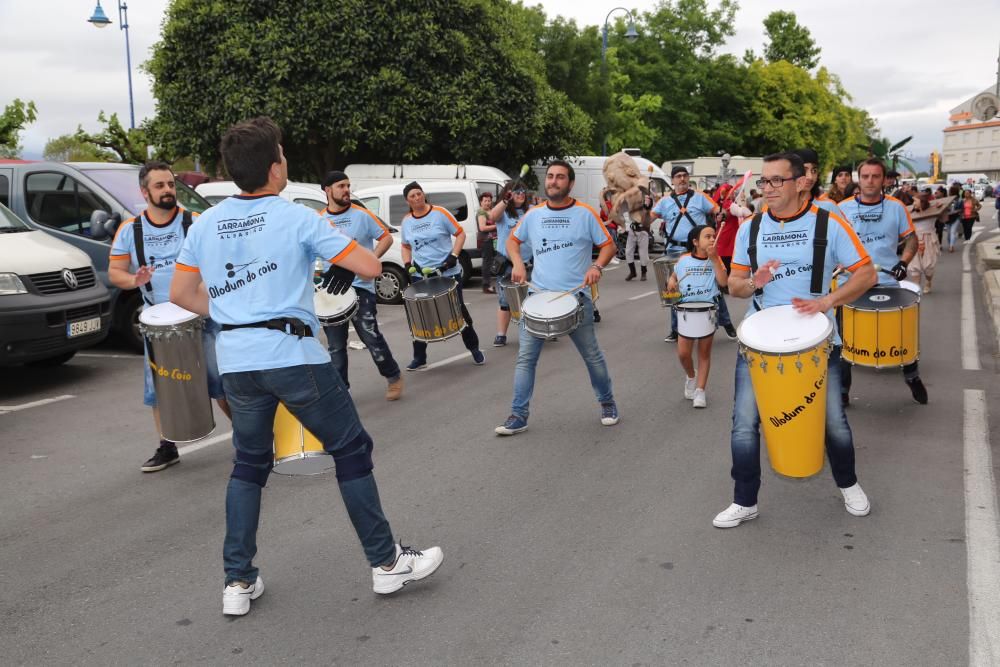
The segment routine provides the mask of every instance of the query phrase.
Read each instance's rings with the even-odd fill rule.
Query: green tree
[[[798,23],[794,12],[778,10],[771,13],[763,20],[766,34],[769,41],[765,48],[764,55],[767,61],[773,63],[783,60],[807,70],[813,69],[818,63],[821,50],[815,43],[808,29]]]
[[[168,9],[160,39],[148,64],[158,105],[157,136],[168,153],[200,156],[209,168],[218,161],[219,136],[233,123],[257,115],[269,115],[281,125],[292,177],[314,180],[329,168],[354,162],[477,161],[515,169],[520,163],[544,156],[576,153],[586,146],[593,122],[574,104],[545,81],[545,68],[523,7],[486,0],[391,0],[375,3],[359,0],[255,0],[235,4],[214,0],[175,0]]]
[[[20,132],[29,124],[35,121],[37,116],[37,110],[33,101],[24,102],[16,97],[11,103],[6,106],[0,116],[0,157],[9,158],[19,157],[22,148],[19,143]]]
[[[113,153],[88,142],[82,141],[75,135],[66,134],[49,140],[45,145],[43,152],[43,156],[45,160],[64,162],[117,162],[117,156]]]
[[[907,157],[902,148],[913,139],[912,135],[897,142],[892,142],[890,139],[872,134],[865,136],[865,142],[856,145],[857,148],[865,150],[868,157],[874,157],[880,159],[891,169],[895,170],[898,166],[902,166],[913,174],[917,174],[917,169]]]
[[[103,127],[98,133],[87,133],[80,126],[72,137],[80,143],[90,145],[98,149],[104,149],[113,153],[113,161],[135,164],[141,164],[148,160],[148,146],[153,144],[149,125],[131,129],[124,129],[115,112],[108,118],[102,110],[98,116],[98,121]]]

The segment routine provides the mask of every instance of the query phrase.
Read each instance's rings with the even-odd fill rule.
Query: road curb
[[[999,348],[1000,346],[1000,249],[996,248],[995,238],[981,240],[975,244],[975,271],[980,274],[982,279],[984,300],[988,309],[993,327],[993,334]]]

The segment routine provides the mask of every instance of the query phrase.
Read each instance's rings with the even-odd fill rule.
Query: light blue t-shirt
[[[674,270],[678,278],[678,290],[681,294],[679,302],[711,302],[720,292],[712,261],[707,258],[698,258],[689,253],[682,256],[678,261]]]
[[[208,292],[211,318],[221,324],[247,324],[282,317],[298,318],[310,326],[315,334],[320,328],[314,309],[313,261],[318,256],[336,262],[358,247],[357,243],[330,225],[312,209],[285,200],[276,195],[237,196],[226,199],[207,210],[191,228],[177,261],[176,270],[199,272]],[[314,337],[299,337],[259,327],[220,332],[215,345],[220,373],[260,370],[327,363],[330,357],[325,347]]]
[[[898,281],[891,275],[885,272],[895,266],[899,260],[896,251],[899,242],[914,232],[913,223],[908,210],[902,202],[890,196],[885,196],[876,204],[866,204],[856,197],[845,200],[840,203],[840,208],[876,265],[879,285],[898,286]]]
[[[424,216],[417,217],[410,213],[404,217],[401,227],[402,244],[410,248],[413,261],[422,268],[438,268],[444,263],[454,247],[454,236],[464,231],[449,211],[439,206],[432,206]],[[457,276],[461,271],[461,266],[457,265],[442,274],[446,276]]]
[[[327,209],[320,211],[320,215],[332,226],[338,229],[347,236],[357,241],[360,246],[374,251],[375,243],[391,233],[387,226],[376,216],[367,209],[354,203],[350,207],[338,213],[334,213]],[[356,277],[352,285],[375,294],[375,281]],[[324,270],[330,268],[330,262],[324,260]]]
[[[819,198],[813,198],[812,203],[818,207],[826,210],[832,213],[835,213],[841,217],[845,217],[843,213],[837,204],[837,203],[826,197],[821,195]]]
[[[140,288],[143,298],[154,305],[168,302],[170,285],[174,272],[174,265],[184,241],[184,234],[182,225],[183,209],[177,207],[171,221],[165,225],[156,225],[150,221],[145,210],[141,215],[143,234],[144,253],[147,265],[155,268],[150,281],[152,294],[144,287]],[[113,240],[110,252],[110,260],[130,259],[129,271],[135,273],[139,267],[135,244],[133,223],[136,218],[131,218],[120,225]],[[192,214],[192,218],[197,220],[197,214]]]
[[[592,207],[576,200],[570,200],[569,204],[556,209],[546,204],[529,209],[513,232],[513,238],[523,244],[531,244],[534,268],[531,281],[538,289],[563,292],[576,288],[584,281],[585,274],[593,262],[592,251],[594,246],[602,247],[614,241]],[[584,294],[589,297],[589,291],[585,290]]]
[[[762,297],[752,297],[748,311],[748,315],[756,311],[755,303],[762,308],[791,304],[793,298],[811,299],[816,297],[810,293],[816,215],[819,209],[814,205],[789,220],[776,220],[769,211],[763,214],[757,240],[757,267],[776,259],[780,264],[772,280],[764,286]],[[821,282],[822,296],[829,292],[833,270],[839,264],[852,271],[872,260],[846,220],[836,213],[830,213],[827,231],[827,244],[823,278]],[[752,222],[740,226],[737,234],[731,268],[750,271],[749,238]],[[827,312],[827,317],[833,322],[833,310]],[[840,344],[839,332],[834,343]]]
[[[497,251],[506,257],[507,253],[506,244],[512,232],[520,220],[509,216],[507,211],[505,210],[496,224],[497,234]],[[527,243],[521,243],[520,248],[520,253],[522,261],[529,262],[532,257],[531,245]]]
[[[673,229],[672,241],[668,237],[667,246],[685,246],[690,232],[694,227],[685,212],[693,219],[696,225],[704,225],[709,224],[709,216],[718,211],[718,205],[702,192],[694,190],[688,190],[682,195],[676,195],[677,201],[670,195],[663,196],[653,209],[653,213],[659,214],[663,221],[662,233],[666,238]]]

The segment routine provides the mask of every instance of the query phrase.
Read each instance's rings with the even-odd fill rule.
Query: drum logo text
[[[453,333],[459,331],[462,327],[463,323],[454,318],[449,320],[445,326],[435,325],[433,329],[423,329],[415,324],[411,327],[415,337],[428,339],[431,338],[438,338],[442,337],[447,333]]]
[[[822,376],[813,383],[813,390],[801,397],[803,402],[799,404],[789,412],[783,410],[781,416],[770,416],[769,420],[774,427],[780,427],[791,422],[796,417],[800,415],[806,410],[806,406],[813,404],[816,400],[819,392],[822,388],[826,379],[826,371]]]
[[[905,358],[909,353],[908,348],[898,348],[893,345],[887,350],[877,348],[873,351],[866,349],[855,347],[845,342],[843,351],[855,357],[880,359],[888,357],[895,358]]]
[[[148,363],[156,375],[163,377],[167,377],[174,380],[185,381],[190,381],[192,378],[192,374],[177,368],[172,369],[168,369],[158,366],[152,361]]]

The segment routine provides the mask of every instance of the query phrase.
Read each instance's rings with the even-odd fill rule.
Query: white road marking
[[[41,406],[69,399],[75,398],[75,395],[62,395],[56,397],[40,400],[18,405],[4,406],[0,405],[0,414],[4,414]]]
[[[967,582],[970,626],[969,639],[969,664],[975,667],[1000,664],[1000,540],[995,486],[988,435],[987,411],[985,391],[964,389],[964,447],[965,513],[967,560]]]
[[[641,299],[651,295],[657,294],[657,289],[652,291],[648,291],[632,297],[628,298],[628,301],[633,301]]]
[[[188,454],[213,445],[231,439],[232,431],[224,433],[178,448],[178,454],[181,455]]]
[[[964,370],[980,371],[981,367],[978,351],[978,339],[977,335],[970,254],[974,241],[978,236],[977,232],[965,245],[962,256],[963,264],[961,308],[962,365]]]
[[[447,365],[462,359],[468,359],[472,363],[471,353],[467,351],[427,365],[427,366],[420,370],[425,371]]]

